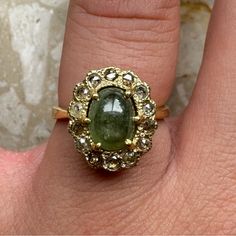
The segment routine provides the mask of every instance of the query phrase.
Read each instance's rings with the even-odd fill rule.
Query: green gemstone
[[[134,104],[131,98],[126,98],[123,90],[118,88],[113,87],[109,87],[103,89],[99,91],[99,100],[95,100],[91,102],[89,109],[88,117],[90,118],[91,122],[89,126],[90,134],[94,143],[101,143],[101,147],[105,150],[109,151],[113,151],[123,149],[126,145],[125,143],[126,139],[133,139],[135,133],[136,127],[133,117],[135,116],[135,111]]]

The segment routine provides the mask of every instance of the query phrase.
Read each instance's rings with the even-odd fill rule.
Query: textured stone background
[[[0,146],[15,150],[22,150],[33,146],[47,139],[53,127],[54,122],[51,118],[51,107],[57,103],[57,84],[58,72],[61,54],[66,17],[68,5],[68,0],[0,0],[0,112]],[[181,5],[181,15],[182,19],[181,40],[179,61],[177,71],[177,81],[172,98],[169,103],[172,108],[173,114],[178,114],[187,105],[197,74],[200,65],[207,26],[213,1],[211,0],[184,0]]]

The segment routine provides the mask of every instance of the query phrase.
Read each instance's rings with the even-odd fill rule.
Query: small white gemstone
[[[84,97],[89,96],[90,92],[89,89],[85,86],[81,86],[77,88],[76,92],[76,96],[80,97]]]
[[[118,77],[118,75],[116,71],[112,69],[108,69],[110,70],[107,70],[105,74],[105,78],[108,80],[113,81]]]
[[[99,162],[99,158],[96,156],[92,156],[89,160],[89,161],[91,164],[95,164]]]
[[[155,112],[155,105],[151,102],[149,101],[145,103],[143,107],[144,114],[147,116],[152,116]]]
[[[89,92],[88,88],[84,88],[80,90],[81,94],[86,96],[87,94],[88,96]]]
[[[79,124],[71,120],[69,122],[69,132],[73,134],[73,132],[76,136],[77,135],[83,131],[83,126],[82,126]]]
[[[157,121],[152,119],[148,119],[146,120],[142,123],[142,127],[146,130],[153,130],[157,128]]]
[[[138,144],[139,148],[143,151],[148,151],[151,147],[151,143],[150,139],[146,138],[140,138],[138,142]]]
[[[114,80],[116,77],[116,73],[111,73],[107,75],[107,79],[112,80]]]
[[[101,77],[100,76],[96,74],[93,74],[89,76],[89,81],[92,87],[94,87],[94,88],[98,86],[101,82]]]
[[[126,85],[131,85],[132,84],[134,80],[133,76],[129,73],[128,73],[123,76],[123,80]]]
[[[80,116],[80,112],[83,110],[83,106],[82,103],[81,103],[77,102],[79,103],[74,103],[72,104],[69,112],[70,112],[70,115],[76,118],[78,118]]]
[[[148,95],[148,88],[144,85],[139,85],[135,88],[135,92],[139,99],[145,99]]]
[[[104,161],[103,167],[108,170],[111,171],[118,171],[116,170],[120,169],[120,160],[117,155],[113,155],[109,157]]]
[[[123,157],[123,161],[122,165],[123,164],[122,166],[126,168],[136,165],[139,156],[137,152],[131,151],[129,151],[125,153]]]
[[[80,137],[77,142],[76,144],[78,149],[82,151],[89,151],[91,149],[91,145],[89,140],[85,137]]]
[[[83,109],[83,105],[80,103],[75,103],[72,105],[72,109],[76,112],[78,112],[82,110]]]
[[[92,167],[97,168],[100,166],[101,162],[101,157],[97,155],[93,154],[91,154],[86,157],[86,158],[88,162]]]

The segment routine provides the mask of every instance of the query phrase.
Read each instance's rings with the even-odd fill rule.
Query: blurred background
[[[0,146],[6,148],[13,150],[25,150],[42,142],[48,138],[55,122],[51,119],[51,110],[52,106],[57,105],[57,87],[59,67],[63,42],[66,18],[69,0],[0,0]],[[179,114],[187,104],[196,80],[202,56],[206,32],[213,3],[213,0],[181,0],[181,38],[180,51],[177,70],[177,82],[171,98],[169,102],[173,115]]]

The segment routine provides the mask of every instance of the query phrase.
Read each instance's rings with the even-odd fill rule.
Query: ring
[[[169,115],[169,110],[167,106],[157,106],[150,96],[150,87],[131,71],[125,71],[115,67],[110,67],[91,71],[86,76],[85,80],[75,86],[73,94],[73,98],[67,110],[57,107],[53,107],[53,118],[57,120],[69,119],[68,129],[74,140],[76,149],[84,156],[89,166],[97,169],[100,168],[110,171],[116,171],[136,166],[141,156],[150,150],[152,146],[152,138],[158,126],[158,121],[163,119]]]

